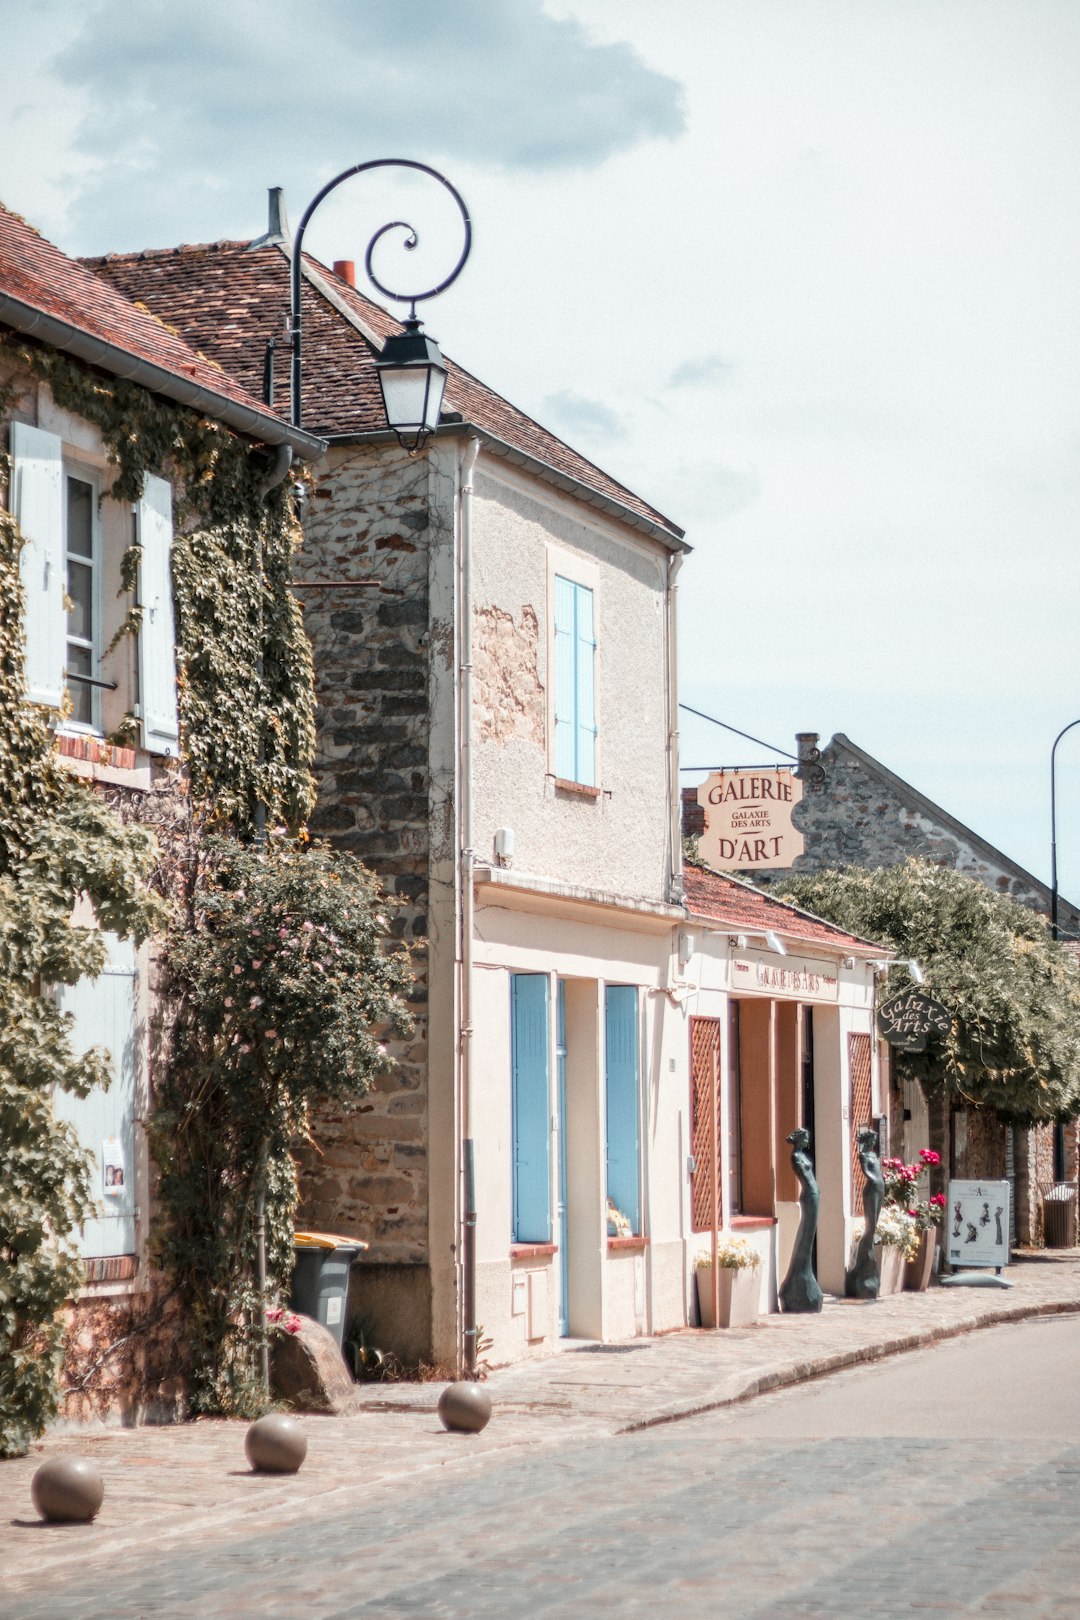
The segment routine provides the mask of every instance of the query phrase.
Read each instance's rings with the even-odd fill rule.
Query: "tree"
[[[993,1108],[1019,1125],[1070,1117],[1080,1112],[1080,974],[1071,955],[1051,939],[1045,919],[1029,909],[952,870],[912,858],[901,865],[875,870],[851,868],[794,876],[776,890],[789,901],[864,938],[887,945],[902,958],[916,958],[925,970],[928,990],[953,1014],[950,1033],[923,1053],[896,1053],[898,1077],[920,1081],[928,1096],[943,1094],[954,1101]],[[900,974],[890,976],[890,989],[900,988],[904,981]]]

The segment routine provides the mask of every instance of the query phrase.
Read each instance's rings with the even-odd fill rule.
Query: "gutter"
[[[469,1376],[475,1372],[477,1353],[476,1292],[476,1209],[474,1143],[472,1135],[473,1015],[473,951],[475,926],[473,780],[472,475],[481,446],[474,435],[464,445],[459,466],[458,558],[460,738],[459,794],[461,883],[461,967],[459,1051],[460,1075],[460,1125],[462,1149],[462,1361]]]
[[[539,458],[519,449],[474,423],[462,419],[458,421],[441,421],[435,433],[440,437],[464,433],[478,439],[492,454],[523,468],[548,483],[588,505],[603,511],[662,544],[670,551],[687,554],[692,550],[679,528],[665,526],[648,518]],[[398,443],[396,435],[387,428],[346,434],[328,434],[328,446],[345,448],[367,444]]]
[[[233,400],[175,372],[141,358],[58,317],[51,316],[6,293],[0,291],[0,320],[11,328],[117,376],[216,419],[237,432],[265,444],[288,446],[301,461],[316,461],[326,450],[325,440],[295,428],[277,416]]]

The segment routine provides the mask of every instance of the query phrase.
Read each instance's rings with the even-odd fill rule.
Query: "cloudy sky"
[[[477,230],[468,270],[427,317],[447,351],[679,521],[697,549],[683,574],[682,684],[685,701],[770,742],[764,751],[688,718],[683,760],[712,766],[772,760],[798,730],[842,731],[1039,875],[1049,877],[1049,751],[1056,732],[1080,714],[1080,96],[1080,6],[1068,0],[649,0],[103,0],[0,0],[6,61],[0,119],[0,196],[72,253],[255,235],[263,226],[266,187],[284,185],[294,215],[337,170],[371,156],[401,155],[443,166],[468,198]],[[308,241],[324,258],[361,257],[371,229],[407,209],[434,264],[450,229],[428,195],[365,178],[325,205]],[[1059,862],[1062,891],[1080,900],[1080,726],[1059,749]]]

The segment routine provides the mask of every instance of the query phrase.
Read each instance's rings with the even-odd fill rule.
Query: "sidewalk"
[[[536,1448],[619,1433],[691,1416],[762,1392],[997,1323],[1080,1309],[1080,1250],[1043,1252],[1016,1258],[1008,1273],[1013,1290],[936,1289],[865,1304],[828,1300],[820,1316],[771,1316],[748,1328],[712,1334],[694,1330],[608,1346],[584,1345],[493,1372],[488,1382],[495,1413],[483,1435],[472,1437],[445,1434],[436,1416],[438,1384],[358,1386],[355,1410],[340,1418],[304,1416],[310,1452],[298,1477],[251,1475],[242,1449],[246,1424],[209,1419],[171,1428],[88,1431],[49,1437],[27,1457],[0,1462],[0,1613],[5,1596],[42,1589],[45,1579],[72,1580],[79,1572],[116,1567],[171,1546],[234,1538],[330,1514],[357,1514],[358,1524],[373,1493],[416,1479],[431,1469],[481,1470],[491,1452]],[[91,1526],[46,1526],[36,1519],[29,1497],[30,1480],[45,1455],[73,1451],[93,1459],[106,1481],[105,1506]]]

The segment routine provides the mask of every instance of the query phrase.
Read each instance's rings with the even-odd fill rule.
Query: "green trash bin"
[[[356,1257],[369,1247],[365,1241],[328,1233],[296,1232],[294,1236],[295,1260],[290,1299],[292,1309],[321,1323],[333,1336],[340,1349],[343,1342],[351,1266]]]

